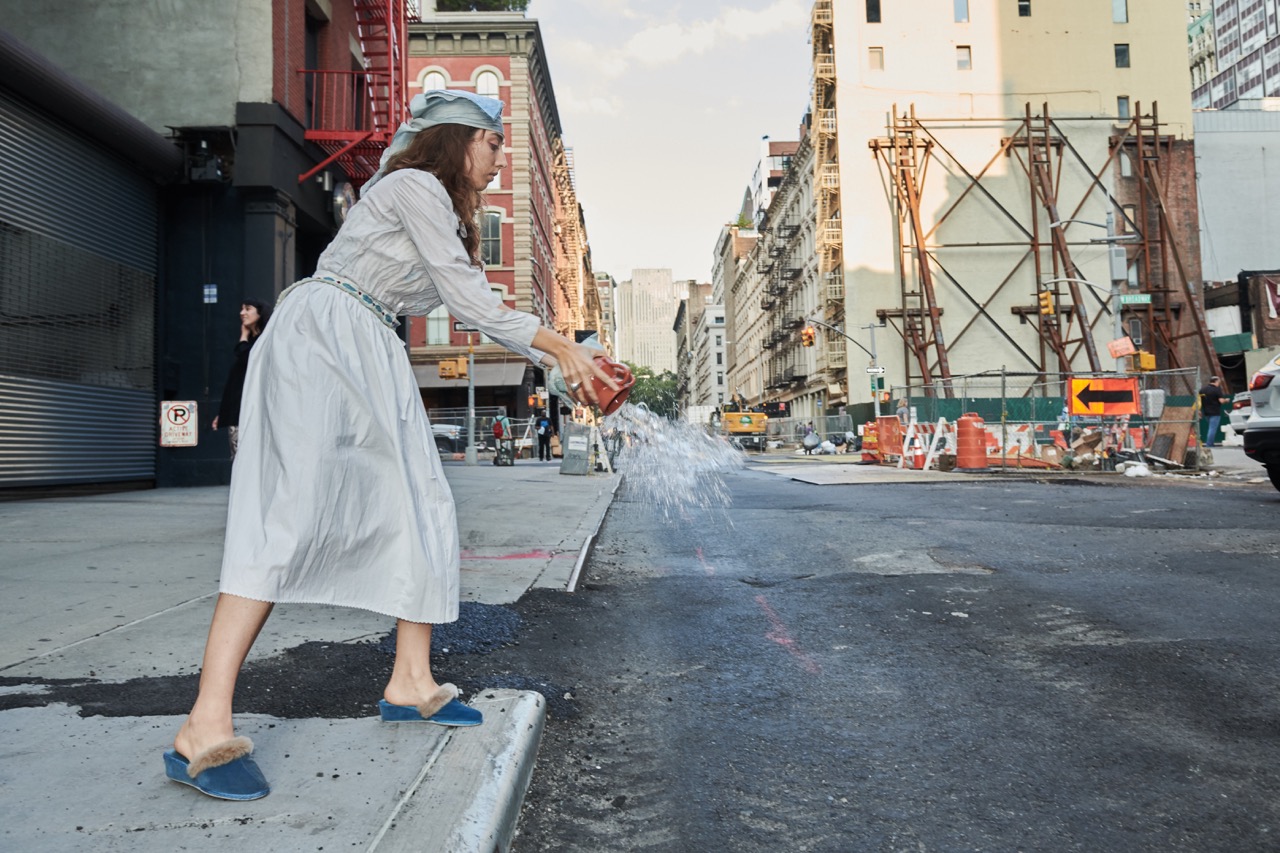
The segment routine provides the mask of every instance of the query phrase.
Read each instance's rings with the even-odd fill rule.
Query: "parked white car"
[[[1244,449],[1247,456],[1264,465],[1274,486],[1280,490],[1280,380],[1280,357],[1278,357],[1254,374],[1250,383],[1253,410],[1245,424]]]
[[[1229,423],[1233,430],[1238,434],[1244,433],[1246,422],[1252,412],[1252,391],[1245,390],[1234,394],[1231,409],[1229,413]]]

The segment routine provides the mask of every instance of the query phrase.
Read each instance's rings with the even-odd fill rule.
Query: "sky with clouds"
[[[530,0],[527,15],[539,20],[566,143],[574,149],[578,195],[585,212],[594,268],[624,281],[635,268],[670,267],[676,277],[709,282],[715,242],[724,223],[734,220],[759,155],[762,135],[777,140],[796,139],[809,96],[810,58],[807,31],[811,0],[686,0]]]

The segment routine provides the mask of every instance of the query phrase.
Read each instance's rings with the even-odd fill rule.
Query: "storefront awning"
[[[515,387],[523,384],[525,373],[529,366],[527,362],[519,361],[507,363],[495,364],[480,363],[475,366],[475,387]],[[431,389],[467,389],[468,379],[441,379],[438,374],[438,366],[435,362],[427,364],[414,364],[413,368],[419,387]]]

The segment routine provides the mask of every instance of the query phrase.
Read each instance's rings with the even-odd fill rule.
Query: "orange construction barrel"
[[[957,420],[956,459],[956,471],[974,472],[987,470],[986,434],[982,418],[975,413],[967,413]]]
[[[879,450],[877,424],[874,422],[869,422],[864,425],[864,433],[862,439],[861,448],[862,462],[879,462],[881,457]]]

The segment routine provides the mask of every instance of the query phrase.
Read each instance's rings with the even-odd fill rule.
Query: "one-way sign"
[[[1140,414],[1138,384],[1137,378],[1098,379],[1100,378],[1078,379],[1072,378],[1070,384],[1070,395],[1068,399],[1068,412],[1073,415],[1107,415],[1111,416]]]
[[[886,368],[882,366],[870,366],[865,369],[867,374],[876,375],[884,375],[886,372]]]

